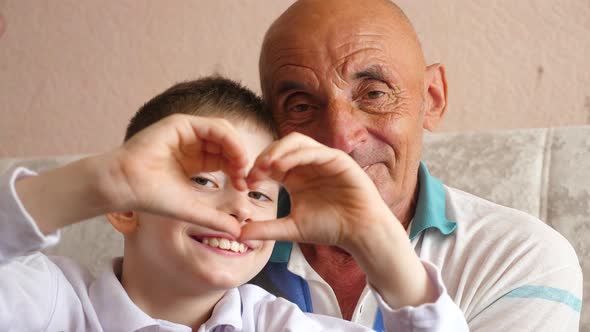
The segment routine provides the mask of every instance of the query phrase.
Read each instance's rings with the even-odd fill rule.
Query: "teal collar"
[[[441,182],[436,178],[430,175],[425,164],[421,161],[418,172],[419,184],[420,185],[416,210],[411,226],[409,237],[412,241],[422,232],[430,228],[435,228],[445,235],[451,234],[456,228],[456,223],[446,218],[446,194],[445,189]],[[292,242],[276,241],[270,260],[273,263],[288,263],[292,247]]]
[[[409,236],[410,240],[414,240],[420,233],[430,228],[437,228],[442,234],[447,235],[451,234],[456,228],[456,223],[448,220],[446,217],[446,193],[445,188],[437,178],[431,176],[425,164],[421,161],[418,173],[419,183],[420,186],[415,214],[412,223]]]

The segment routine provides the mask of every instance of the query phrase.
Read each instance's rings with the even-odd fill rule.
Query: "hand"
[[[364,239],[368,239],[379,230],[385,222],[386,227],[401,227],[394,215],[383,201],[373,182],[350,156],[339,150],[329,148],[302,134],[293,133],[269,146],[257,159],[247,179],[251,187],[258,181],[268,177],[282,183],[290,194],[291,202],[291,214],[284,218],[270,222],[247,224],[242,231],[242,238],[288,240],[298,242],[310,242],[339,246],[352,253],[360,245],[354,242]]]
[[[224,170],[237,189],[246,189],[245,177],[247,162],[246,153],[234,128],[226,120],[177,114],[166,118],[139,132],[120,147],[110,152],[90,157],[41,174],[37,176],[20,179],[16,184],[18,196],[43,233],[48,234],[67,225],[95,216],[112,212],[136,210],[170,217],[198,224],[237,236],[241,233],[239,223],[232,217],[200,202],[195,197],[189,176],[202,171]]]
[[[236,188],[240,190],[247,189],[245,180],[247,161],[245,150],[234,127],[224,119],[175,114],[166,118],[143,130],[130,139],[117,152],[118,166],[120,170],[119,187],[124,198],[120,200],[127,203],[122,209],[138,210],[171,217],[239,235],[240,228],[238,223],[230,216],[199,202],[194,196],[194,190],[189,179],[191,175],[201,172],[223,170]]]
[[[392,308],[417,305],[433,301],[436,297],[436,292],[411,244],[403,227],[384,202],[372,181],[351,157],[339,150],[329,148],[304,135],[293,133],[269,146],[257,159],[247,179],[249,186],[268,176],[284,184],[291,197],[291,215],[274,221],[250,223],[243,227],[241,238],[250,239],[270,239],[317,243],[338,246],[350,253],[367,276],[367,280]]]

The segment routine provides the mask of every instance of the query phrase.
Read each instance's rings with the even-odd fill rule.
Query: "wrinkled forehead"
[[[364,67],[377,66],[388,66],[395,70],[423,66],[423,58],[421,49],[413,31],[406,23],[396,21],[392,18],[372,18],[363,16],[348,20],[344,17],[339,20],[333,17],[322,20],[316,17],[312,20],[300,19],[293,19],[286,21],[278,21],[270,28],[263,45],[260,61],[260,71],[262,87],[265,94],[270,93],[271,84],[278,79],[296,74],[305,76],[304,71],[322,76],[338,75],[345,79],[353,75]]]
[[[378,73],[383,76],[411,79],[415,78],[424,67],[419,54],[412,56],[412,47],[402,38],[392,38],[392,34],[385,29],[370,29],[350,29],[332,34],[303,36],[299,34],[293,34],[288,38],[280,39],[273,45],[269,45],[265,58],[261,60],[261,79],[262,89],[265,97],[281,94],[282,89],[297,88],[297,83],[315,89],[323,84],[332,84],[343,85],[370,72]]]

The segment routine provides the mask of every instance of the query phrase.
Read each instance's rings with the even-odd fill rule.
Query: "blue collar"
[[[412,223],[409,236],[410,240],[414,240],[420,233],[430,228],[435,228],[445,235],[451,234],[456,228],[456,223],[446,218],[446,194],[445,189],[441,182],[436,178],[430,175],[425,164],[421,162],[418,170],[419,188],[418,200],[414,217]],[[293,243],[277,241],[269,262],[278,263],[288,263]]]

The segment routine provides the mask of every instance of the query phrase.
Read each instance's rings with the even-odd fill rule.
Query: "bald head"
[[[416,36],[413,28],[409,20],[401,8],[391,1],[387,0],[367,0],[363,1],[353,0],[299,0],[292,5],[272,24],[267,33],[267,37],[277,30],[279,31],[285,26],[294,28],[293,24],[302,23],[307,23],[306,26],[310,28],[320,26],[328,23],[333,20],[345,19],[352,20],[365,18],[370,20],[377,19],[384,19],[388,21],[392,24],[396,24],[406,28],[406,32]]]
[[[404,52],[413,58],[416,63],[423,67],[425,64],[423,52],[415,30],[404,12],[395,4],[388,0],[368,0],[364,1],[352,0],[299,0],[287,9],[270,27],[265,36],[260,58],[261,80],[267,67],[282,50],[292,48],[303,48],[315,41],[320,43],[350,34],[367,35],[378,33],[387,34],[392,38],[388,41],[394,44],[397,49],[403,48]]]

